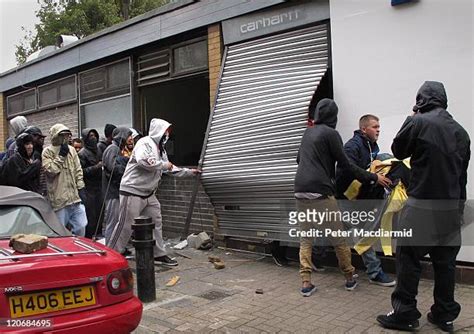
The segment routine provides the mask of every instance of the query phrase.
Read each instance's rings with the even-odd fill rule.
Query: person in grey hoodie
[[[127,164],[129,159],[122,154],[127,141],[131,138],[132,131],[126,127],[119,127],[114,129],[112,134],[113,138],[112,144],[107,147],[104,152],[102,158],[103,167],[102,180],[102,191],[104,196],[105,206],[104,216],[105,226],[105,233],[106,243],[110,240],[113,231],[119,219],[119,194],[120,184]]]
[[[120,208],[119,221],[112,234],[111,239],[107,242],[108,246],[122,253],[132,233],[131,226],[135,218],[141,215],[150,216],[155,225],[154,236],[156,243],[154,247],[154,257],[156,263],[168,266],[176,266],[177,262],[169,257],[166,252],[162,236],[162,221],[160,204],[155,195],[161,176],[165,172],[178,177],[191,176],[200,172],[196,169],[178,168],[169,161],[164,147],[169,137],[171,123],[161,119],[152,119],[149,128],[149,135],[140,139],[134,149],[125,170],[120,186]]]
[[[13,118],[9,122],[15,138],[20,134],[28,127],[28,123],[26,118],[23,116],[17,116]],[[14,140],[7,148],[7,150],[5,156],[3,157],[4,161],[14,155],[16,151],[17,147],[16,140]]]

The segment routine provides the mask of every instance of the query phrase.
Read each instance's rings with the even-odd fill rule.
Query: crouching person
[[[120,207],[119,220],[107,245],[122,253],[132,233],[131,227],[136,217],[142,215],[151,217],[155,225],[154,236],[156,242],[154,248],[155,263],[169,266],[176,266],[177,262],[169,257],[166,252],[162,236],[162,220],[160,204],[155,195],[163,172],[168,172],[175,176],[190,176],[199,172],[195,169],[178,168],[168,161],[165,145],[168,139],[171,124],[161,119],[152,119],[149,128],[149,135],[139,140],[133,151],[124,173],[120,186]]]
[[[73,147],[68,145],[68,142],[71,137],[71,132],[64,124],[55,124],[50,130],[51,145],[45,148],[42,154],[42,161],[47,177],[48,199],[60,222],[65,226],[69,224],[72,226],[72,231],[75,235],[84,236],[87,223],[86,213],[79,194],[84,192],[84,188],[83,173],[78,155]]]

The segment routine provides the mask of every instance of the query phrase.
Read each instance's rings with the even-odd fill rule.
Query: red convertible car
[[[0,186],[0,332],[29,333],[41,332],[56,333],[129,333],[138,326],[142,315],[142,304],[133,294],[133,276],[125,258],[107,247],[88,239],[72,236],[70,232],[60,224],[50,206],[40,195],[12,187]],[[9,247],[9,238],[16,234],[36,234],[48,237],[48,247],[30,254],[20,254]]]

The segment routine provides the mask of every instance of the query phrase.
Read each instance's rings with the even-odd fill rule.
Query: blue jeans
[[[66,228],[67,223],[68,224],[72,225],[72,231],[74,235],[81,236],[85,236],[85,230],[87,223],[87,218],[85,208],[83,204],[79,203],[75,203],[67,206],[55,212],[58,219]]]
[[[363,262],[367,269],[366,272],[370,279],[374,279],[382,270],[381,266],[381,262],[376,253],[372,247],[371,246],[368,250],[361,255]]]

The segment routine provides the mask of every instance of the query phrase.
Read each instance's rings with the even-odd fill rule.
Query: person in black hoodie
[[[33,153],[33,160],[39,159],[41,162],[42,158],[42,154],[44,145],[44,140],[46,136],[42,133],[41,129],[35,126],[29,126],[23,131],[26,133],[31,135],[33,139],[34,152]],[[46,197],[47,195],[46,173],[43,166],[41,168],[40,175],[39,188],[38,192],[42,195]]]
[[[120,205],[119,196],[120,183],[129,159],[122,154],[126,144],[131,138],[132,132],[129,128],[123,127],[119,127],[113,130],[113,143],[105,149],[103,156],[103,165],[102,188],[105,198],[105,221],[106,227],[105,234],[106,242],[108,242],[117,223],[119,218],[119,209]]]
[[[397,159],[411,158],[411,174],[407,202],[400,216],[400,228],[412,229],[412,239],[398,239],[396,252],[397,262],[397,285],[391,297],[393,310],[386,315],[379,315],[376,320],[388,329],[411,330],[418,327],[421,314],[418,310],[416,299],[421,272],[420,260],[428,253],[433,264],[435,284],[434,289],[434,302],[427,316],[429,321],[445,331],[452,332],[454,328],[453,322],[459,314],[461,307],[454,299],[456,257],[460,249],[460,228],[466,196],[467,172],[470,156],[470,139],[468,133],[447,111],[447,96],[442,82],[426,81],[418,91],[412,115],[407,118],[393,141],[392,150]]]
[[[380,175],[370,173],[350,163],[344,152],[341,137],[335,129],[337,122],[338,107],[333,100],[325,98],[318,102],[314,115],[315,126],[306,129],[299,149],[297,159],[298,167],[295,178],[295,195],[298,213],[314,210],[318,212],[337,212],[335,181],[336,162],[341,166],[350,170],[359,181],[375,184],[376,182],[387,187],[391,181]],[[302,281],[301,295],[309,296],[317,289],[311,282],[311,258],[313,237],[300,237],[300,274]],[[331,242],[335,249],[340,268],[346,279],[346,290],[353,290],[357,284],[353,276],[354,268],[351,263],[351,251],[344,238],[330,238]],[[343,230],[341,222],[336,220],[332,220],[324,223],[323,227],[330,228],[334,231]],[[314,227],[311,221],[303,220],[300,227],[301,232],[306,232]]]
[[[87,128],[82,131],[82,142],[84,143],[84,147],[78,153],[82,169],[85,186],[84,198],[82,198],[85,208],[88,222],[85,235],[88,238],[92,238],[93,236],[102,232],[99,225],[99,219],[102,200],[101,202],[102,182],[102,163],[99,158],[98,153],[97,142],[99,136],[97,130]]]
[[[105,138],[100,138],[98,144],[97,143],[98,153],[99,159],[102,160],[103,153],[104,153],[106,148],[110,145],[112,144],[113,138],[113,132],[116,128],[116,126],[111,124],[106,124],[104,128],[104,132]]]
[[[22,133],[16,137],[16,145],[17,149],[13,156],[6,160],[2,171],[5,182],[5,185],[18,187],[25,190],[40,193],[40,183],[41,159],[34,159],[34,149],[33,138],[30,134]]]

